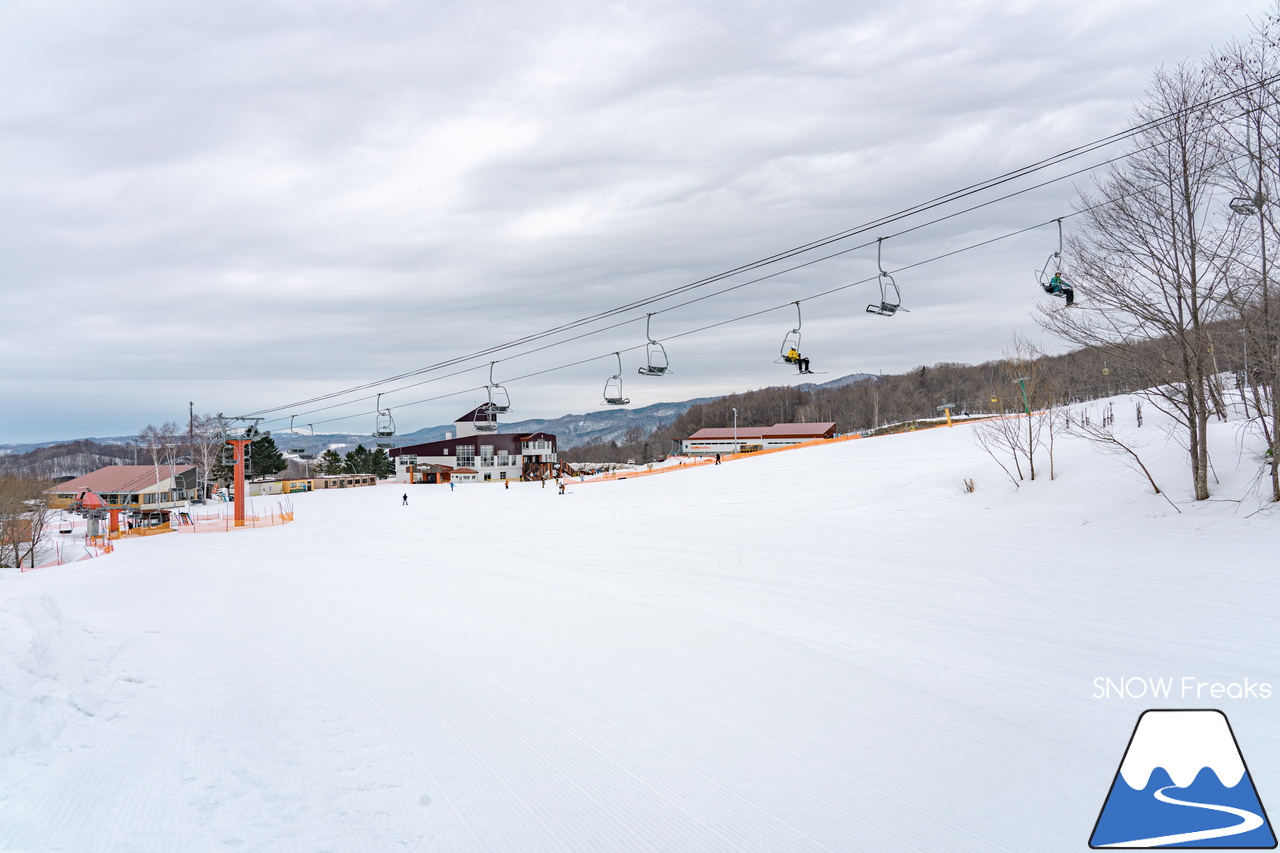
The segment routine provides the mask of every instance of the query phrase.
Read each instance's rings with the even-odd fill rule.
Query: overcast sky
[[[311,406],[289,404],[426,367],[649,296],[866,222],[1122,129],[1156,66],[1199,57],[1248,32],[1267,7],[1259,3],[1170,0],[904,3],[600,2],[219,2],[17,0],[0,9],[0,443],[125,434],[196,411],[235,414],[274,407],[323,432],[373,430],[373,390]],[[796,314],[789,302],[870,278],[870,282],[803,303],[803,350],[829,378],[951,361],[976,363],[998,357],[1013,331],[1035,333],[1030,310],[1043,299],[1033,276],[1058,244],[1053,226],[895,274],[907,312],[888,319],[864,311],[877,298],[875,236],[885,236],[883,266],[891,271],[1070,213],[1078,177],[909,234],[893,235],[949,208],[831,246],[846,254],[671,311],[678,302],[748,280],[745,276],[612,319],[630,324],[525,356],[526,346],[475,361],[476,371],[441,379],[439,372],[378,385],[402,432],[449,421],[483,399],[490,357],[513,402],[510,420],[595,410],[622,349],[624,389],[634,405],[753,389],[796,379],[773,359]],[[783,309],[666,342],[672,374],[641,378],[646,310],[658,339],[775,306]],[[1103,159],[1102,153],[1016,185],[1015,190]],[[525,380],[516,377],[599,356],[604,358]]]

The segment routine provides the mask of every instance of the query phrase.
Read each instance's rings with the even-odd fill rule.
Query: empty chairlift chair
[[[619,352],[615,352],[619,371],[605,382],[603,402],[608,405],[617,406],[629,405],[630,400],[623,396],[621,376],[622,366]]]
[[[299,458],[305,461],[310,461],[315,459],[317,454],[312,450],[304,448],[304,451],[299,453]],[[309,424],[310,439],[309,446],[314,443],[314,426]]]
[[[306,450],[306,446],[296,433],[294,429],[294,420],[296,416],[291,415],[290,428],[289,427],[290,441],[289,451],[301,458]]]
[[[489,384],[485,386],[488,393],[487,409],[494,414],[506,413],[510,408],[510,399],[508,393],[504,387],[493,380],[493,367],[497,362],[490,362]]]
[[[389,408],[384,410],[380,406],[380,400],[381,394],[377,394],[375,429],[373,435],[376,447],[384,450],[394,448],[394,443],[390,440],[395,434],[395,425]]]
[[[867,305],[867,312],[883,316],[892,316],[900,310],[905,312],[909,309],[901,308],[901,300],[900,291],[892,276],[883,268],[881,260],[881,249],[884,238],[878,238],[877,245],[877,263],[879,271],[879,282],[881,299],[879,305]]]
[[[498,429],[497,413],[488,403],[480,405],[474,412],[473,427],[479,432],[494,432]]]
[[[647,339],[646,352],[646,365],[638,370],[639,374],[649,376],[661,376],[666,374],[670,368],[666,352],[662,344],[653,339],[650,330],[650,323],[653,313],[648,313],[646,317],[646,335]]]

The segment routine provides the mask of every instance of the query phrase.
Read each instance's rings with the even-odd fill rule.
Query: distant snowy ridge
[[[1126,784],[1136,790],[1144,790],[1155,767],[1164,767],[1174,784],[1181,788],[1189,787],[1203,768],[1210,768],[1225,787],[1234,787],[1239,783],[1246,770],[1225,716],[1217,710],[1173,711],[1148,711],[1142,716],[1120,769]]]

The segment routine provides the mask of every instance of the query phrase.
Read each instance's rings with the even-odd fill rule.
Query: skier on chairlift
[[[1074,299],[1074,291],[1070,282],[1063,278],[1060,272],[1056,272],[1044,287],[1045,291],[1053,295],[1057,295],[1061,294],[1065,297],[1067,306],[1072,306]]]
[[[787,363],[797,364],[800,374],[808,374],[812,372],[810,369],[810,360],[806,357],[801,356],[793,346],[784,358]]]

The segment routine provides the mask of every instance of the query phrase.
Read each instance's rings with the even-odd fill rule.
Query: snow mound
[[[46,749],[69,721],[81,716],[95,716],[104,704],[99,686],[108,656],[106,645],[82,624],[65,616],[50,595],[16,597],[0,600],[0,756],[10,756],[22,751]]]

